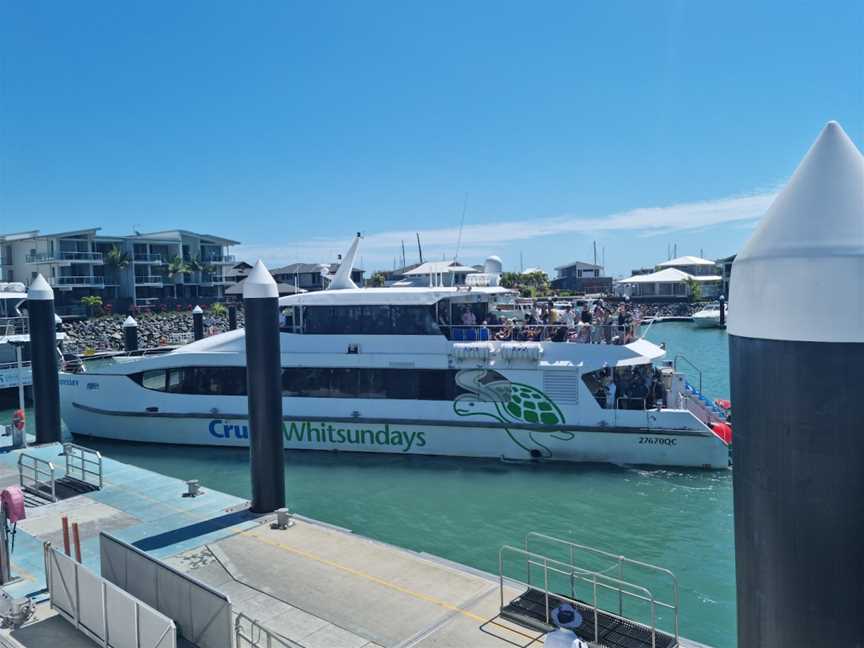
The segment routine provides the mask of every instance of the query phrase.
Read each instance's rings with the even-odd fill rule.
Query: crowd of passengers
[[[662,381],[660,371],[651,365],[638,365],[630,367],[607,368],[586,374],[585,379],[586,384],[602,408],[609,409],[625,409],[636,410],[660,408],[666,406],[667,393]]]
[[[550,341],[599,344],[628,344],[634,340],[642,317],[640,309],[625,301],[615,307],[598,300],[591,309],[587,304],[576,310],[568,304],[562,312],[554,308],[551,303],[538,302],[523,320],[498,317],[491,311],[480,324],[473,310],[464,306],[457,326],[453,328],[452,339],[515,341]],[[450,326],[442,321],[442,327]]]

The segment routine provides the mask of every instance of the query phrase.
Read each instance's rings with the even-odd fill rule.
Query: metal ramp
[[[678,606],[679,598],[677,578],[667,569],[544,534],[533,532],[526,535],[523,548],[504,545],[499,552],[500,617],[529,629],[545,633],[556,629],[550,613],[561,603],[568,602],[579,611],[583,620],[581,626],[573,630],[582,640],[608,648],[673,648],[680,646]],[[508,602],[504,600],[505,585],[525,587],[523,593]],[[669,631],[660,629],[659,623],[670,626]]]
[[[20,486],[25,496],[25,505],[30,506],[39,506],[101,489],[103,484],[102,458],[99,452],[74,444],[64,444],[65,475],[59,476],[55,462],[43,459],[27,452],[21,452],[17,462]]]

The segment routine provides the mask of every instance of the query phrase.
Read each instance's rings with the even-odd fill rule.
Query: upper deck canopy
[[[500,287],[437,287],[433,288],[421,287],[361,288],[315,292],[301,295],[293,295],[280,298],[280,306],[389,305],[432,305],[445,298],[459,297],[465,301],[487,301],[495,296],[516,295],[516,291]]]

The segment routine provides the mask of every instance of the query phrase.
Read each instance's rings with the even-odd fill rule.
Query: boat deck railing
[[[551,612],[563,602],[567,602],[589,617],[576,633],[596,643],[601,643],[601,633],[628,631],[633,640],[629,645],[655,648],[678,645],[677,635],[673,638],[659,630],[657,625],[658,607],[672,607],[658,600],[649,588],[608,574],[588,569],[521,548],[505,545],[499,551],[500,615],[513,620],[523,619],[541,631],[550,631],[555,626]],[[623,615],[624,602],[631,600],[646,603],[649,608],[649,623],[642,623]],[[505,584],[515,584],[526,588],[525,594],[510,602],[505,602]],[[621,599],[621,613],[609,609],[602,599],[610,594]],[[527,576],[520,578],[507,571],[508,561],[526,567]],[[590,595],[581,598],[575,593],[579,587],[590,590]],[[570,593],[561,592],[565,587],[557,586],[552,581],[560,583],[569,582]],[[541,573],[541,584],[534,583],[534,570]]]
[[[18,316],[16,317],[8,317],[0,318],[0,339],[15,335],[25,335],[29,333],[29,322],[28,317]]]
[[[571,326],[562,323],[554,324],[501,324],[451,325],[439,324],[439,328],[448,340],[455,341],[518,341],[578,343],[589,344],[627,344],[637,339],[638,323],[619,325],[615,323],[597,324],[578,322]]]

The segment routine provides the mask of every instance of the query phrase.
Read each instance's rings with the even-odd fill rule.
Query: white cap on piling
[[[28,300],[39,301],[46,301],[55,299],[53,290],[40,272],[31,283],[28,289],[27,296]]]
[[[864,157],[836,121],[827,124],[786,185],[775,199],[732,267],[728,331],[733,335],[761,339],[825,342],[864,342],[864,185]]]
[[[62,324],[63,322],[62,318],[55,313],[55,324]]]
[[[123,328],[135,327],[139,326],[136,320],[130,315],[129,315],[123,323]]]
[[[243,288],[243,299],[269,298],[278,298],[278,288],[274,279],[261,260],[259,259],[251,270],[242,284]]]
[[[194,309],[192,311],[193,314],[203,314],[203,310],[201,309],[200,305],[196,305]]]

